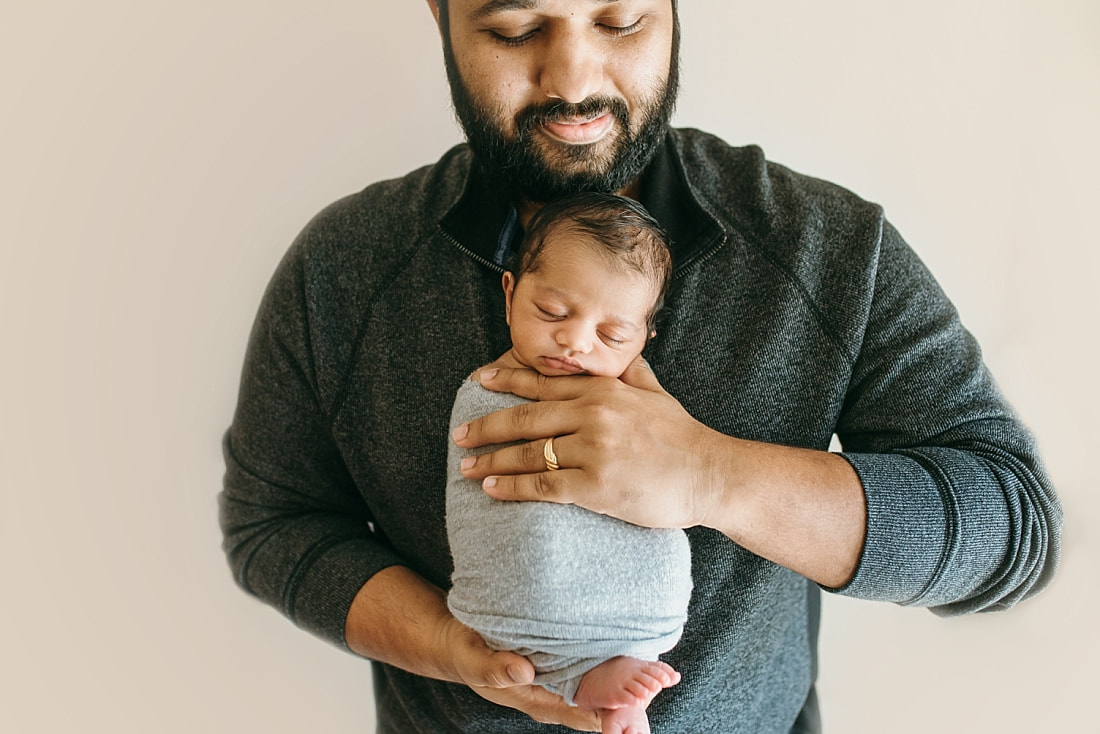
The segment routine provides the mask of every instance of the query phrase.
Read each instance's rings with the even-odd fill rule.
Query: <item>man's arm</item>
[[[372,517],[349,472],[332,437],[315,356],[309,349],[309,324],[305,280],[300,254],[294,247],[280,265],[266,291],[249,340],[233,421],[222,442],[226,469],[219,505],[224,550],[238,585],[273,606],[299,626],[339,646],[344,647],[344,619],[353,599],[373,573],[404,561],[371,530]]]
[[[853,361],[835,426],[845,451],[841,455],[745,441],[720,434],[698,423],[650,377],[633,369],[619,382],[588,377],[549,378],[505,370],[482,377],[483,385],[542,400],[458,427],[455,439],[462,447],[524,439],[530,442],[483,456],[463,473],[485,481],[486,491],[499,498],[571,502],[643,525],[684,527],[699,524],[720,530],[749,550],[848,595],[930,607],[938,613],[951,614],[1007,607],[1044,587],[1051,579],[1059,557],[1062,512],[1032,439],[997,390],[972,336],[960,324],[957,312],[924,267],[892,227],[884,223],[867,300],[867,309],[844,316],[836,331],[853,334]],[[546,473],[541,454],[545,436],[552,436],[562,470]],[[819,305],[819,314],[845,314],[839,303]],[[682,488],[673,497],[667,487]]]
[[[594,711],[565,704],[561,697],[531,683],[536,672],[526,658],[511,652],[493,652],[479,635],[456,620],[448,610],[444,592],[405,567],[395,566],[375,574],[363,587],[353,602],[347,617],[346,636],[349,649],[363,656],[425,677],[465,684],[489,701],[520,710],[538,722],[562,724],[579,731],[599,731],[599,720]]]
[[[305,629],[352,652],[430,678],[466,684],[483,697],[546,722],[563,723],[579,730],[599,730],[595,713],[566,705],[561,698],[530,684],[535,673],[529,661],[514,653],[490,651],[480,637],[454,619],[447,609],[444,592],[405,566],[405,560],[371,528],[373,519],[332,438],[316,368],[317,357],[309,349],[305,289],[298,259],[291,254],[283,261],[266,293],[249,342],[234,421],[223,441],[226,472],[219,503],[224,548],[237,583]]]
[[[454,619],[446,606],[445,593],[405,566],[368,531],[362,511],[352,506],[340,513],[330,504],[311,504],[309,491],[290,492],[243,472],[229,451],[227,438],[227,482],[221,498],[226,549],[240,585],[284,612],[292,621],[360,655],[429,678],[465,684],[490,701],[519,710],[543,723],[561,723],[581,731],[599,731],[596,713],[569,705],[539,686],[530,685],[535,673],[529,661],[515,653],[491,651],[477,634]],[[357,591],[349,587],[388,557],[396,562],[380,569],[361,582]],[[324,482],[314,486],[314,497],[324,497]],[[338,636],[332,627],[340,622]]]
[[[424,677],[454,682],[478,681],[476,685],[508,686],[531,681],[534,673],[526,658],[499,652],[503,664],[492,664],[493,653],[487,649],[480,638],[455,620],[448,610],[444,592],[404,566],[392,566],[377,573],[364,585],[353,601],[346,618],[345,637],[349,649],[364,657],[391,665]],[[454,653],[461,649],[468,654]]]
[[[477,463],[464,469],[464,475],[483,480],[487,493],[501,499],[537,499],[570,502],[644,526],[659,527],[705,526],[717,529],[748,550],[831,587],[843,586],[853,575],[862,549],[865,520],[862,486],[850,464],[836,454],[742,440],[719,433],[694,420],[662,387],[640,359],[620,379],[591,377],[548,379],[528,370],[482,371],[483,385],[544,401],[524,407],[518,420],[530,425],[532,433],[546,430],[557,436],[554,445],[562,470],[544,472],[541,440],[478,457]],[[502,411],[470,424],[470,433],[457,441],[461,446],[494,442],[493,437],[515,431],[517,418]],[[684,487],[684,492],[671,496],[668,487]]]

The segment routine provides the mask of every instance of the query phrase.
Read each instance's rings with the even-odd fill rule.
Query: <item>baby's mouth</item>
[[[585,371],[584,367],[577,361],[567,357],[561,356],[554,357],[545,355],[542,359],[545,365],[551,368],[574,374],[580,373]]]

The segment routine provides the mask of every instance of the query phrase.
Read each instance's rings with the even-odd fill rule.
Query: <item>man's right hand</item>
[[[503,651],[493,652],[479,634],[462,624],[449,614],[443,624],[445,639],[444,648],[452,652],[454,668],[461,680],[477,693],[491,702],[519,710],[540,723],[564,725],[579,731],[600,731],[600,721],[595,711],[569,705],[559,696],[540,686],[530,684],[536,671],[527,659],[515,653]]]
[[[491,702],[519,710],[538,722],[546,724],[560,724],[579,731],[597,732],[601,730],[599,717],[594,710],[570,706],[559,696],[538,685],[524,685],[505,688],[483,688],[472,686],[473,690]]]
[[[445,593],[406,567],[393,566],[377,573],[362,587],[352,603],[345,626],[345,636],[349,648],[360,655],[427,677],[465,684],[491,702],[519,710],[541,723],[560,724],[581,731],[600,731],[598,715],[592,710],[569,706],[561,697],[531,683],[535,673],[530,661],[516,653],[491,650],[477,633],[456,620],[447,608]]]

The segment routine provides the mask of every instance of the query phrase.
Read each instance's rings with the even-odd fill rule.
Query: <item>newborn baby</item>
[[[657,657],[675,646],[682,632],[692,588],[689,545],[683,530],[643,528],[571,505],[496,501],[460,473],[461,460],[499,447],[463,450],[451,444],[448,457],[447,526],[454,567],[448,605],[457,619],[478,632],[493,649],[514,651],[529,658],[537,671],[535,682],[562,696],[567,702],[599,711],[603,734],[648,734],[647,706],[660,691],[678,682],[680,675]],[[664,232],[636,202],[613,195],[586,194],[545,206],[532,220],[517,257],[518,267],[502,276],[513,348],[490,366],[534,369],[548,376],[580,374],[619,377],[639,355],[653,331],[670,275],[671,261]],[[472,378],[458,389],[450,429],[489,413],[526,401],[513,394],[488,391]],[[550,438],[543,446],[548,472],[568,465],[568,456],[558,456]]]

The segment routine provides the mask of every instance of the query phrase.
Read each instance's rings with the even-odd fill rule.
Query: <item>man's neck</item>
[[[522,198],[516,205],[516,209],[518,220],[525,231],[531,219],[543,205],[542,203],[533,202]],[[642,176],[638,176],[632,182],[622,189],[616,192],[618,195],[638,200],[642,189]]]

